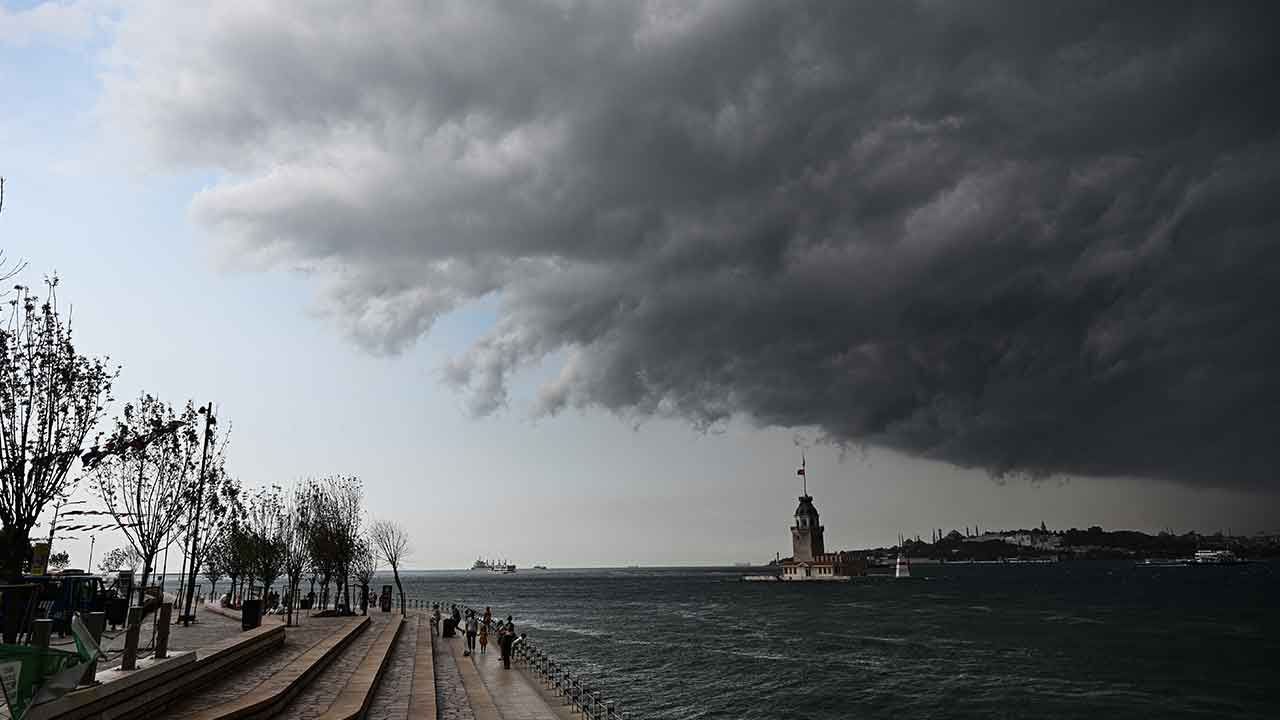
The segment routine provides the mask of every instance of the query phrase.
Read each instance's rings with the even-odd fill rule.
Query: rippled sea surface
[[[406,576],[407,595],[491,607],[499,615],[513,614],[518,628],[568,666],[591,678],[635,718],[677,718],[1279,718],[1280,711],[1280,563],[1217,568],[1141,568],[1129,563],[1074,562],[1051,565],[977,565],[915,566],[912,580],[868,578],[846,583],[744,583],[735,569],[522,570],[510,576],[478,571],[412,573]]]

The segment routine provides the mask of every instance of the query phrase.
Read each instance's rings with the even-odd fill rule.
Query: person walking
[[[469,610],[466,617],[465,630],[466,648],[464,651],[464,656],[469,656],[474,652],[478,628],[478,621],[475,615],[474,611]]]
[[[480,655],[485,655],[487,647],[490,621],[487,619],[479,624],[478,635],[480,650]]]
[[[500,637],[500,643],[501,655],[504,669],[510,669],[510,665],[515,629],[510,614],[502,628],[502,633]]]

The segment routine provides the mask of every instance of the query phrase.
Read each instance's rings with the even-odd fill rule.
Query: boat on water
[[[1229,550],[1198,550],[1192,557],[1167,559],[1157,558],[1148,558],[1137,564],[1141,567],[1168,567],[1221,566],[1247,564],[1251,562],[1239,557]]]
[[[1191,564],[1196,565],[1228,565],[1243,564],[1249,562],[1238,557],[1231,550],[1198,550],[1190,560]]]
[[[531,569],[538,570],[548,570],[548,567],[544,565],[534,565]]]
[[[470,570],[474,571],[479,570],[487,570],[493,572],[508,574],[516,572],[516,565],[502,561],[498,562],[486,560],[482,558],[478,558],[473,564]]]

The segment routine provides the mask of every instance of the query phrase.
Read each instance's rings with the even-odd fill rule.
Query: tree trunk
[[[348,568],[344,567],[343,572],[344,614],[346,613],[355,614],[351,612],[349,572]]]
[[[139,605],[145,605],[145,594],[149,578],[153,569],[152,561],[150,555],[144,560],[143,567],[143,572],[141,582],[139,588]]]
[[[400,608],[402,616],[406,614],[405,609],[405,597],[397,567],[392,566],[395,584],[396,584],[400,599]]]
[[[29,529],[18,527],[7,527],[0,531],[0,573],[5,581],[14,584],[22,584],[22,567],[30,548]]]

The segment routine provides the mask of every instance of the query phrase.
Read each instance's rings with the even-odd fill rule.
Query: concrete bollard
[[[131,671],[136,669],[142,610],[142,606],[134,606],[129,608],[126,623],[126,637],[121,666],[121,670]]]
[[[159,609],[155,651],[154,657],[157,659],[163,659],[167,658],[167,648],[170,630],[173,603],[163,603]]]
[[[106,612],[89,612],[85,618],[85,625],[96,644],[100,644],[105,627],[106,621]],[[97,683],[96,678],[97,662],[96,658],[89,666],[85,674],[85,680],[87,685],[92,685]]]
[[[48,619],[38,619],[33,621],[30,637],[30,646],[47,649],[50,642],[52,626],[52,620]]]

